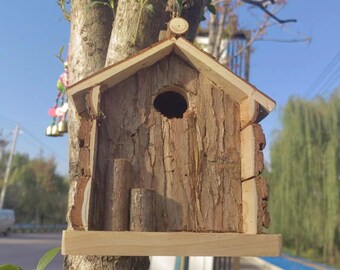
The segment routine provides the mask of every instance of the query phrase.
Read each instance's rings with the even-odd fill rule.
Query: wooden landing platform
[[[62,246],[62,255],[69,255],[127,256],[217,256],[236,257],[247,256],[251,257],[260,256],[278,256],[281,254],[282,240],[281,235],[259,234],[221,233],[205,233],[183,232],[119,232],[97,231],[63,231]]]

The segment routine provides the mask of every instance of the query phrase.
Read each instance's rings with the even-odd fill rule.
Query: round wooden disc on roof
[[[169,22],[169,27],[170,31],[176,35],[180,35],[179,36],[183,35],[187,32],[189,28],[189,24],[188,23],[185,19],[178,17],[174,18]]]

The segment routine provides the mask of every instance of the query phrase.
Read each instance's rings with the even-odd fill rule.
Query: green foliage
[[[177,4],[178,8],[177,13],[178,11],[178,16],[181,16],[182,15],[183,7],[183,1],[181,0],[177,0]]]
[[[140,8],[137,21],[137,26],[135,31],[133,35],[132,36],[132,44],[136,44],[137,36],[139,31],[141,20],[142,14],[144,10],[150,15],[152,15],[155,13],[154,6],[148,2],[150,1],[148,0],[135,0],[136,2],[140,4]]]
[[[56,165],[53,158],[47,159],[41,156],[33,159],[29,159],[28,155],[20,154],[16,154],[13,161],[13,165],[5,202],[5,208],[11,208],[15,210],[17,223],[30,223],[41,224],[45,223],[60,224],[65,222],[67,202],[68,184],[65,178],[56,173]],[[7,154],[2,157],[3,160],[7,160]],[[0,169],[3,170],[6,168],[2,167]]]
[[[208,0],[206,6],[208,10],[211,14],[216,15],[217,11],[215,5],[212,4],[212,0]],[[201,21],[206,21],[207,18],[203,15],[202,16]]]
[[[64,46],[62,46],[59,51],[59,54],[58,55],[56,54],[53,55],[55,56],[60,60],[63,65],[64,65],[65,61],[63,60],[63,56]]]
[[[91,6],[95,6],[99,4],[99,5],[103,5],[108,7],[114,12],[115,7],[114,2],[114,0],[92,0],[90,1],[91,5]]]
[[[14,265],[8,264],[4,265],[0,265],[0,270],[23,270],[19,267]]]
[[[55,247],[57,248],[54,248],[45,253],[40,259],[37,266],[36,270],[44,270],[52,260],[53,260],[60,250],[60,247]]]
[[[216,9],[214,5],[212,4],[212,0],[208,0],[207,3],[207,7],[208,11],[215,15],[216,15]]]
[[[141,6],[141,11],[145,9],[150,15],[154,14],[155,10],[154,11],[154,6],[151,4],[149,4],[149,0],[136,0]]]
[[[328,101],[320,98],[310,101],[294,98],[289,100],[282,114],[282,129],[276,136],[275,141],[271,149],[271,170],[269,174],[271,192],[270,209],[272,217],[272,231],[283,233],[286,247],[295,249],[295,254],[299,255],[309,253],[322,254],[324,261],[334,262],[336,255],[340,250],[340,241],[339,237],[340,231],[340,170],[340,93],[336,92]]]
[[[67,11],[66,6],[70,4],[70,0],[57,0],[57,3],[60,7],[63,13],[65,19],[70,22],[71,19],[70,12]]]
[[[151,15],[153,15],[155,13],[154,6],[151,4],[147,4],[145,7],[146,11]]]

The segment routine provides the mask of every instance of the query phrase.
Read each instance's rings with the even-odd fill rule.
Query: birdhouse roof
[[[159,42],[122,61],[107,67],[68,87],[67,91],[74,101],[78,113],[81,113],[86,107],[85,95],[88,90],[96,86],[101,85],[102,91],[111,88],[141,70],[151,66],[167,56],[171,54],[175,54],[191,66],[203,74],[220,87],[234,100],[240,104],[244,100],[251,96],[265,110],[267,114],[273,110],[276,102],[249,83],[236,75],[227,68],[219,63],[211,56],[195,46],[190,42],[183,38],[173,38],[165,40]]]

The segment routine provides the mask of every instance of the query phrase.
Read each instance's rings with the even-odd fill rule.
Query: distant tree
[[[26,154],[15,154],[13,165],[5,202],[5,207],[14,209],[16,213],[16,220],[20,223],[32,223],[36,224],[51,223],[64,223],[66,211],[68,184],[65,179],[56,173],[56,164],[54,159],[46,159],[41,156],[31,160]]]
[[[291,98],[283,110],[282,119],[282,130],[276,134],[276,138],[271,149],[271,159],[270,186],[271,190],[270,211],[273,219],[272,229],[283,234],[286,246],[295,249],[296,254],[300,255],[312,252],[316,256],[322,251],[323,259],[331,263],[335,263],[336,254],[340,251],[340,139],[340,91],[336,91],[328,100],[320,98],[308,101],[296,98]]]
[[[5,152],[6,146],[8,145],[8,141],[4,138],[1,129],[0,132],[0,162],[1,166],[4,162],[3,161],[5,160],[3,160]]]

